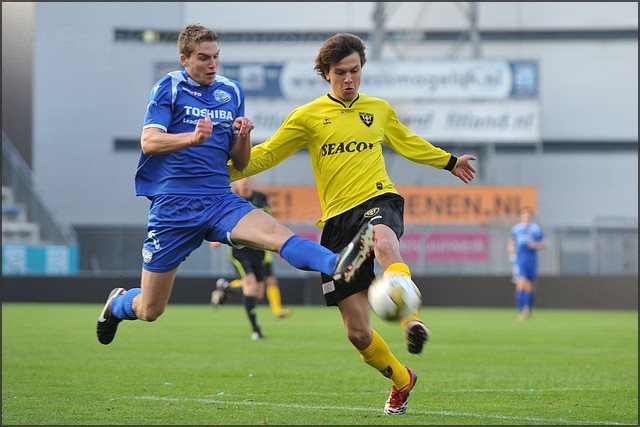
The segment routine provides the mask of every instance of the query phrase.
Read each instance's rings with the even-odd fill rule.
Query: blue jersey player
[[[515,295],[516,304],[518,309],[518,320],[524,320],[530,317],[533,306],[535,294],[535,283],[537,280],[537,251],[545,247],[545,237],[542,229],[537,223],[533,222],[534,211],[529,208],[523,208],[520,212],[520,222],[514,225],[511,229],[511,234],[508,243],[508,252],[513,264],[513,279],[516,288]]]
[[[220,50],[217,33],[198,24],[189,24],[180,33],[178,41],[179,58],[184,70],[171,72],[157,82],[150,91],[141,139],[141,153],[135,177],[136,194],[150,199],[147,234],[142,250],[142,271],[140,288],[113,288],[98,318],[97,333],[99,343],[108,344],[112,342],[119,324],[122,320],[154,321],[165,311],[180,264],[205,241],[220,242],[233,246],[245,246],[277,252],[283,259],[296,268],[328,274],[343,282],[349,282],[364,261],[372,256],[373,240],[373,227],[363,227],[340,253],[335,253],[315,242],[299,237],[272,217],[231,191],[227,161],[242,171],[250,160],[252,121],[244,116],[244,93],[239,83],[217,74]]]

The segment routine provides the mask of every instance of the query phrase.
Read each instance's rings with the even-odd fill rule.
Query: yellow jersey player
[[[264,142],[253,146],[249,163],[242,170],[229,165],[231,181],[261,172],[276,165],[299,150],[306,149],[310,156],[322,211],[318,225],[323,228],[321,244],[332,250],[348,244],[348,240],[364,223],[374,225],[375,257],[385,274],[403,274],[410,278],[410,269],[400,256],[399,241],[404,232],[404,200],[395,188],[388,175],[383,154],[383,144],[411,161],[448,171],[465,183],[471,182],[476,171],[469,161],[477,159],[473,155],[454,156],[413,133],[399,121],[388,101],[358,92],[366,59],[364,42],[357,35],[340,32],[327,40],[320,49],[315,59],[315,70],[330,86],[330,92],[292,111],[276,133]],[[384,414],[402,414],[406,412],[409,393],[414,387],[417,377],[414,371],[400,363],[390,350],[386,342],[370,325],[370,308],[366,291],[375,275],[373,258],[368,258],[348,286],[325,274],[321,274],[326,305],[338,307],[345,325],[347,337],[366,363],[392,381],[392,391],[384,407]],[[415,312],[400,322],[411,354],[420,354],[430,332]]]

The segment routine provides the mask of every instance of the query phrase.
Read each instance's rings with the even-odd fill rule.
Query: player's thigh
[[[286,240],[290,238],[294,233],[271,216],[260,209],[255,209],[245,215],[236,225],[231,232],[231,238],[234,243],[251,247],[269,250],[278,252]]]

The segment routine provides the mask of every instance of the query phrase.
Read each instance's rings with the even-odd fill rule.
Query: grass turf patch
[[[316,425],[515,425],[638,424],[638,322],[636,311],[608,311],[536,309],[530,321],[517,322],[515,309],[423,308],[421,314],[433,333],[422,356],[409,355],[399,325],[372,318],[372,326],[380,333],[400,362],[412,367],[419,375],[406,415],[398,417],[381,414],[390,389],[390,381],[365,364],[347,339],[336,307],[293,306],[293,317],[278,320],[272,317],[267,306],[258,306],[257,316],[267,340],[252,341],[244,307],[228,304],[215,311],[208,305],[169,305],[164,315],[154,323],[123,321],[112,345],[99,345],[94,328],[102,305],[4,303],[2,310],[3,353],[2,357],[3,425],[101,424],[106,425],[255,425],[261,424]]]

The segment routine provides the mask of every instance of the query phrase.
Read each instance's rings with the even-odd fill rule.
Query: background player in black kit
[[[252,328],[251,338],[256,340],[265,338],[257,321],[256,309],[257,301],[262,299],[265,292],[265,282],[267,296],[274,316],[278,318],[289,317],[291,310],[282,308],[280,291],[277,279],[273,274],[271,266],[271,254],[267,251],[254,249],[246,247],[231,247],[229,257],[237,271],[242,292],[244,305]],[[252,176],[236,181],[233,186],[233,191],[258,208],[271,215],[271,211],[266,194],[255,190]],[[225,278],[220,278],[216,284],[216,288],[212,293],[211,303],[217,307],[224,302],[236,287],[232,285]]]

